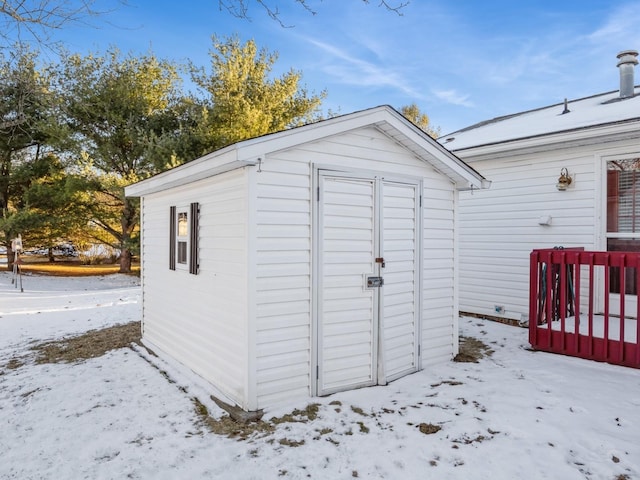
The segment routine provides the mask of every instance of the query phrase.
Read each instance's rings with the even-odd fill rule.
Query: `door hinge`
[[[418,345],[418,357],[422,356],[421,355],[421,345]]]
[[[317,190],[317,201],[321,200],[320,199],[320,188],[318,185]]]
[[[317,365],[316,368],[316,379],[319,378],[319,365]]]
[[[419,198],[419,206],[422,207],[422,195],[420,195]]]

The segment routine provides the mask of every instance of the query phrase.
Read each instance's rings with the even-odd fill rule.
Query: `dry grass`
[[[461,336],[460,339],[459,353],[454,357],[454,361],[457,362],[478,363],[479,360],[485,357],[492,355],[494,351],[491,348],[481,341],[472,337],[465,337]]]
[[[21,269],[23,273],[35,273],[52,276],[84,276],[105,275],[119,273],[120,267],[118,263],[112,264],[104,264],[84,265],[79,260],[72,257],[55,257],[55,262],[50,262],[47,256],[39,255],[23,255],[20,257],[22,262]],[[139,275],[141,265],[137,262],[132,265],[132,274]],[[0,255],[0,258],[6,258],[6,255]]]
[[[427,435],[434,434],[440,431],[442,428],[441,426],[432,424],[430,423],[420,423],[418,426],[420,432]]]
[[[36,363],[40,364],[47,363],[71,363],[101,356],[111,350],[128,347],[133,343],[140,343],[141,333],[140,322],[132,322],[124,325],[117,325],[99,330],[93,330],[79,336],[40,344],[32,348],[36,355]]]
[[[101,356],[111,350],[130,347],[132,343],[140,344],[141,334],[141,325],[139,321],[96,330],[92,330],[78,336],[37,344],[30,348],[32,353],[12,358],[4,365],[0,366],[9,370],[14,370],[32,362],[31,357],[35,355],[35,364],[58,363],[74,363]],[[0,374],[4,373],[0,369]]]
[[[194,397],[192,400],[194,404],[196,413],[199,419],[200,425],[206,427],[210,432],[241,440],[245,440],[249,437],[261,433],[266,435],[272,433],[275,429],[275,425],[261,420],[249,423],[239,422],[226,415],[218,419],[216,419],[210,416],[207,407]]]
[[[192,398],[200,425],[204,426],[213,433],[241,440],[246,440],[254,435],[265,436],[274,433],[278,425],[288,423],[308,423],[317,419],[320,404],[314,403],[308,405],[302,410],[296,409],[291,412],[280,417],[272,417],[269,421],[259,420],[248,422],[243,422],[235,420],[228,415],[225,415],[218,419],[211,417],[206,406],[200,402],[197,398]],[[277,441],[282,445],[296,447],[304,444],[284,438]]]
[[[92,276],[113,274],[119,272],[120,268],[118,264],[98,265],[82,265],[78,262],[64,261],[52,262],[54,263],[44,262],[27,262],[23,263],[21,268],[23,273],[35,273],[53,276],[62,276],[66,277],[75,276]],[[134,265],[132,268],[132,274],[139,274],[140,270],[140,265]]]
[[[288,423],[307,423],[308,421],[312,421],[316,419],[318,414],[320,404],[316,403],[308,404],[304,410],[297,409],[293,410],[290,414],[286,414],[281,417],[272,417],[271,422],[275,424]]]

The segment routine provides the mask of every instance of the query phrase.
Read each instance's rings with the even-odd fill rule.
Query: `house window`
[[[607,161],[607,251],[640,251],[640,158],[630,158],[626,159]],[[635,269],[627,267],[625,281],[625,293],[635,295],[637,291]],[[620,293],[619,268],[610,268],[610,293]]]
[[[169,220],[170,227],[169,236],[169,268],[172,270],[181,269],[188,270],[192,274],[197,274],[199,269],[199,203],[191,203],[189,207],[181,207],[171,206]]]

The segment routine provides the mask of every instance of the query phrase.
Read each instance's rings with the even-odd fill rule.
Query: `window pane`
[[[178,215],[178,233],[177,231],[178,236],[188,236],[187,213],[185,212],[180,212]]]
[[[609,238],[607,241],[607,251],[640,252],[640,239],[621,239]],[[637,293],[636,276],[636,268],[626,268],[624,277],[625,289],[625,293],[636,295]],[[609,268],[610,293],[620,293],[621,289],[620,271],[620,267],[613,267]]]
[[[640,231],[640,158],[611,161],[607,162],[607,231],[611,233],[623,232],[627,233]]]
[[[177,262],[181,264],[186,264],[187,262],[187,242],[181,241],[179,241],[177,247],[178,245],[177,252]]]

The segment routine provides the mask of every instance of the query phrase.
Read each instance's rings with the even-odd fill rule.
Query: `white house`
[[[460,310],[465,312],[525,322],[528,314],[529,254],[534,248],[583,247],[587,250],[640,250],[640,88],[634,87],[633,74],[637,52],[626,51],[618,55],[620,71],[620,90],[592,96],[486,121],[442,137],[441,143],[493,182],[489,190],[465,192],[460,197]],[[612,284],[611,293],[615,293],[616,286]]]
[[[240,142],[126,188],[126,195],[141,198],[143,317],[143,343],[160,355],[178,361],[204,379],[217,395],[249,412],[291,400],[384,383],[439,362],[450,360],[457,352],[457,207],[459,190],[484,188],[488,181],[390,107],[383,106]]]

